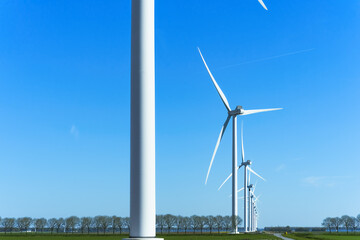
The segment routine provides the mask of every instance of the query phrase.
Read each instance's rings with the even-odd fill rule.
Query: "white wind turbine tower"
[[[215,156],[219,145],[231,117],[233,121],[233,130],[232,137],[233,135],[232,154],[232,174],[229,176],[233,175],[232,188],[232,217],[234,218],[238,216],[237,199],[237,171],[242,165],[245,168],[244,173],[244,189],[247,189],[247,168],[256,175],[259,175],[247,166],[252,163],[249,161],[245,162],[244,158],[243,143],[242,146],[242,162],[240,166],[238,166],[237,161],[237,116],[247,115],[257,113],[278,110],[282,109],[280,108],[266,109],[246,110],[241,107],[243,106],[238,106],[232,111],[227,100],[224,94],[220,88],[207,65],[205,60],[199,48],[198,49],[199,53],[214,85],[221,99],[227,110],[228,115],[225,122],[222,127],[215,147],[206,177],[205,184],[207,183],[208,178],[213,162]],[[247,226],[247,208],[246,203],[247,195],[247,191],[244,191],[244,228],[246,232]],[[238,233],[237,225],[233,223],[232,229],[232,233]]]
[[[248,193],[249,191],[248,198],[248,212],[249,210],[248,219],[248,223],[249,223],[248,227],[248,231],[253,232],[253,215],[254,201],[253,199],[255,195],[254,194],[256,187],[257,183],[254,185],[250,183],[250,176],[251,174],[249,172],[249,178],[248,183],[250,184],[246,187],[248,187]],[[264,181],[266,181],[264,178],[254,172],[254,174],[255,174]],[[252,171],[252,169],[248,169],[251,171]]]
[[[257,202],[260,196],[260,194],[257,198],[253,191],[252,194],[252,209],[251,207],[252,211],[252,229],[251,231],[253,232],[257,231],[257,227],[258,213],[258,209],[256,203]]]
[[[130,239],[145,239],[149,240],[156,237],[155,216],[156,212],[155,209],[155,52],[154,9],[155,0],[132,0],[131,29],[131,147],[130,208],[130,220],[131,224]],[[262,0],[258,0],[263,7],[267,9]]]
[[[249,214],[251,214],[251,217],[248,218],[250,219],[249,230],[250,232],[254,232],[257,231],[257,223],[258,213],[256,203],[260,196],[261,196],[260,194],[258,198],[255,194],[256,184],[254,186],[251,184],[249,184]],[[252,187],[254,189],[251,191]],[[250,178],[249,176],[249,180],[250,182]]]
[[[250,182],[250,172],[249,175],[249,179],[247,179],[247,171],[249,171],[254,174],[258,177],[265,181],[265,179],[255,172],[249,165],[253,163],[249,160],[245,161],[244,145],[243,136],[243,125],[242,123],[241,132],[241,142],[242,158],[242,162],[237,168],[237,170],[244,166],[244,187],[238,190],[237,192],[241,191],[245,189],[243,200],[244,198],[244,231],[246,232],[250,231],[251,217],[250,196],[250,190],[253,186]],[[234,173],[231,173],[220,186],[218,189],[219,191],[221,188],[228,180],[233,174]],[[236,170],[235,173],[237,174]],[[274,109],[277,110],[279,109]]]

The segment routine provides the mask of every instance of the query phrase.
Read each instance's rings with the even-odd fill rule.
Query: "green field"
[[[90,234],[91,235],[83,234],[56,234],[52,235],[48,234],[15,234],[0,234],[0,240],[99,240],[120,240],[123,238],[128,237],[128,235],[116,235],[108,234],[104,235]],[[183,240],[181,239],[189,240],[243,240],[250,239],[275,240],[279,239],[272,235],[264,234],[241,234],[237,235],[221,234],[215,234],[211,235],[207,234],[199,235],[201,234],[189,234],[185,235],[179,234],[172,234],[168,235],[158,235],[157,237],[161,238],[165,238],[165,240]]]
[[[331,233],[333,234],[327,233],[294,233],[290,234],[284,235],[283,236],[297,240],[310,240],[308,239],[317,240],[360,240],[360,233],[355,234],[353,233],[345,234],[347,233]]]

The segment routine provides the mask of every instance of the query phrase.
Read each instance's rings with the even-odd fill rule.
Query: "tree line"
[[[353,217],[346,215],[341,216],[343,217],[328,217],[323,220],[322,225],[328,229],[331,234],[332,230],[336,230],[337,233],[341,227],[342,228],[346,229],[347,234],[349,231],[349,229],[353,231],[355,231],[358,229],[360,229],[360,214],[358,214],[357,217]]]
[[[7,233],[16,232],[47,232],[52,234],[55,233],[77,233],[88,234],[96,232],[97,234],[114,233],[112,234],[119,233],[119,234],[130,231],[130,221],[129,217],[109,216],[81,217],[72,216],[65,218],[52,218],[48,219],[44,218],[33,218],[27,217],[13,218],[9,217],[3,218],[0,217],[0,231]],[[215,216],[201,216],[195,215],[187,217],[168,214],[156,216],[156,223],[157,231],[161,233],[167,232],[168,234],[172,232],[181,233],[197,233],[210,232],[210,233],[231,230],[233,224],[238,225],[242,224],[242,219],[239,217],[233,218],[230,216],[223,216],[219,215]]]

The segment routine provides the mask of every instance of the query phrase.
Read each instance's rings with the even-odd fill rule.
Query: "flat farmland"
[[[0,240],[120,240],[124,238],[128,237],[128,235],[112,234],[101,235],[93,234],[39,234],[33,234],[31,233],[27,234],[14,233],[10,234],[0,234]],[[186,234],[187,235],[181,234],[158,235],[157,237],[166,239],[167,240],[241,240],[254,239],[271,240],[280,239],[272,235],[263,233],[264,234],[240,234],[236,235],[222,234]]]
[[[360,240],[360,233],[355,233],[357,234],[351,233],[348,234],[344,233],[331,233],[333,234],[327,233],[291,233],[293,234],[282,235],[296,240],[310,240],[308,239],[317,240]]]

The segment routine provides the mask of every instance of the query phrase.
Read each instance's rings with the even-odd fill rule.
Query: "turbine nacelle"
[[[241,163],[238,167],[239,170],[242,166],[248,166],[252,164],[251,160],[247,160],[247,161]]]
[[[237,107],[233,110],[228,112],[229,115],[232,116],[240,115],[244,113],[244,108],[243,110],[242,106],[235,106]]]

